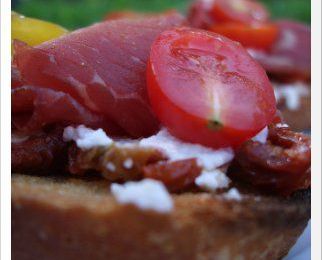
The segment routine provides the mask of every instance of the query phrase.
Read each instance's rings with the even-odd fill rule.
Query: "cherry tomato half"
[[[246,24],[255,24],[260,23],[267,22],[269,18],[269,13],[265,7],[257,1],[251,0],[216,0],[212,8],[212,14],[215,20],[219,22],[232,22]]]
[[[266,49],[264,50],[270,49],[273,44],[276,40],[278,35],[278,29],[276,25],[272,24],[250,25],[246,25],[234,23],[224,23],[222,24],[216,24],[211,27],[210,30],[217,33],[225,36],[233,40],[240,42],[243,46],[248,47],[262,49]]]
[[[274,119],[276,108],[275,98],[272,87],[265,72],[259,64],[251,58],[244,48],[240,44],[222,36],[214,33],[196,29],[186,28],[179,28],[163,32],[152,45],[147,70],[147,77],[148,93],[152,107],[162,124],[167,127],[174,136],[193,143],[198,143],[215,148],[231,146],[237,146],[257,133]]]

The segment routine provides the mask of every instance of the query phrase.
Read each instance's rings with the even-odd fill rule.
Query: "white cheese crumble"
[[[229,200],[233,200],[240,201],[242,200],[242,196],[236,188],[232,188],[222,196],[224,197],[224,198]]]
[[[152,147],[157,148],[161,150],[168,156],[171,161],[195,158],[197,159],[199,165],[203,167],[207,170],[213,170],[231,161],[234,156],[234,151],[230,148],[225,148],[216,150],[203,146],[199,144],[195,144],[184,142],[178,139],[173,136],[164,128],[157,134],[147,138],[141,139],[139,143],[142,146]]]
[[[171,197],[164,185],[160,182],[155,180],[149,179],[145,179],[138,182],[127,182],[123,185],[117,184],[111,184],[111,191],[117,201],[121,204],[132,204],[143,210],[153,210],[160,213],[166,213],[170,212],[173,208],[173,202]]]
[[[214,191],[221,188],[225,188],[229,186],[230,180],[224,173],[219,170],[215,169],[217,170],[209,171],[203,171],[195,180],[195,184],[200,187],[206,190],[210,191]]]
[[[261,130],[257,135],[252,138],[253,141],[256,141],[261,143],[264,144],[267,142],[268,132],[268,128],[267,126]]]
[[[277,123],[276,126],[278,128],[289,127],[289,125],[284,123]]]
[[[295,111],[299,109],[301,105],[301,98],[309,95],[309,90],[307,86],[304,83],[300,82],[295,82],[297,83],[289,84],[273,84],[274,86],[274,91],[277,102],[281,100],[285,100],[286,107],[290,110]]]
[[[99,146],[110,146],[113,142],[113,140],[107,136],[105,132],[101,129],[95,130],[88,128],[83,125],[80,125],[75,128],[71,126],[65,128],[64,131],[63,135],[64,141],[71,141],[71,140],[75,141],[78,147],[85,150],[88,149]]]
[[[133,160],[131,158],[127,158],[123,163],[123,167],[126,169],[131,169],[132,168],[134,163],[133,164]]]

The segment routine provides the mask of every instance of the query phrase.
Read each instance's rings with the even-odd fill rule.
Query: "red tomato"
[[[219,22],[233,22],[246,24],[250,24],[266,22],[269,18],[269,14],[267,10],[263,5],[256,1],[250,0],[216,0],[213,6],[212,10],[212,14],[215,20]]]
[[[222,24],[216,24],[211,27],[210,30],[217,33],[225,36],[233,40],[239,41],[243,46],[248,47],[263,49],[267,50],[271,47],[276,40],[278,35],[278,29],[276,25],[272,24],[250,25],[246,25],[234,23],[224,23]]]
[[[152,45],[147,70],[148,93],[152,107],[158,118],[169,130],[174,136],[193,143],[198,143],[215,148],[231,146],[235,147],[256,134],[264,127],[272,121],[276,112],[276,105],[273,90],[265,72],[259,64],[253,60],[243,47],[238,43],[217,34],[201,30],[186,28],[179,28],[163,32]]]

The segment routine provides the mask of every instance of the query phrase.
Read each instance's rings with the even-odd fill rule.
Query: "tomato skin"
[[[252,25],[246,25],[234,23],[226,23],[222,24],[215,24],[209,29],[214,32],[225,36],[233,40],[240,42],[243,46],[248,47],[262,49],[266,50],[270,49],[276,40],[278,35],[278,29],[276,25],[272,24],[263,24],[254,26]]]
[[[203,145],[215,148],[234,146],[238,146],[240,137],[246,140],[248,137],[256,135],[256,131],[246,132],[243,133],[229,129],[225,129],[225,131],[217,132],[211,131],[208,127],[207,121],[197,117],[188,114],[173,103],[168,98],[155,83],[154,77],[150,62],[149,63],[147,69],[147,81],[149,93],[149,97],[154,111],[159,119],[168,129],[171,134],[185,141],[195,143],[199,143]],[[237,138],[234,136],[240,136]]]
[[[220,23],[232,22],[236,23],[247,24],[255,24],[260,23],[267,22],[269,18],[269,13],[263,5],[256,1],[250,0],[216,0],[213,5],[211,13],[216,21]]]
[[[273,91],[265,72],[248,54],[241,45],[217,34],[200,30],[187,28],[179,28],[162,33],[152,46],[147,68],[147,85],[151,105],[160,122],[175,136],[189,142],[196,143],[215,148],[219,148],[231,146],[237,147],[243,142],[253,136],[273,120],[277,108]],[[191,63],[189,54],[181,56],[176,56],[175,52],[182,47],[182,51],[201,53],[195,56],[196,60]],[[221,67],[209,71],[205,66],[224,66],[217,60],[219,53],[225,60],[227,68],[221,71]],[[222,104],[220,117],[216,118],[216,109],[212,110],[217,103]],[[213,102],[208,100],[208,93],[218,96],[220,102]],[[203,63],[198,67],[194,67],[195,63]],[[187,48],[189,44],[194,46]]]

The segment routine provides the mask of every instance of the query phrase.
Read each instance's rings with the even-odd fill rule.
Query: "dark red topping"
[[[187,160],[173,161],[174,162],[165,161],[143,167],[144,177],[146,178],[150,178],[158,180],[164,183],[169,190],[173,192],[181,191],[186,188],[193,186],[195,180],[200,174],[202,169],[197,163],[196,159],[185,159]]]
[[[269,131],[268,142],[264,144],[253,141],[249,141],[243,144],[239,149],[228,171],[228,175],[234,180],[240,181],[251,185],[260,191],[284,195],[289,195],[298,190],[309,188],[311,183],[310,178],[311,174],[310,170],[311,160],[311,147],[310,138],[304,134],[300,133],[296,133],[285,127],[279,127],[275,125],[269,127]]]
[[[28,173],[45,171],[48,173],[49,170],[53,168],[59,168],[63,169],[66,164],[67,158],[67,144],[63,141],[62,136],[63,128],[56,128],[51,130],[34,135],[29,137],[25,140],[17,143],[12,143],[11,154],[12,158],[11,163],[13,172],[28,172]]]

